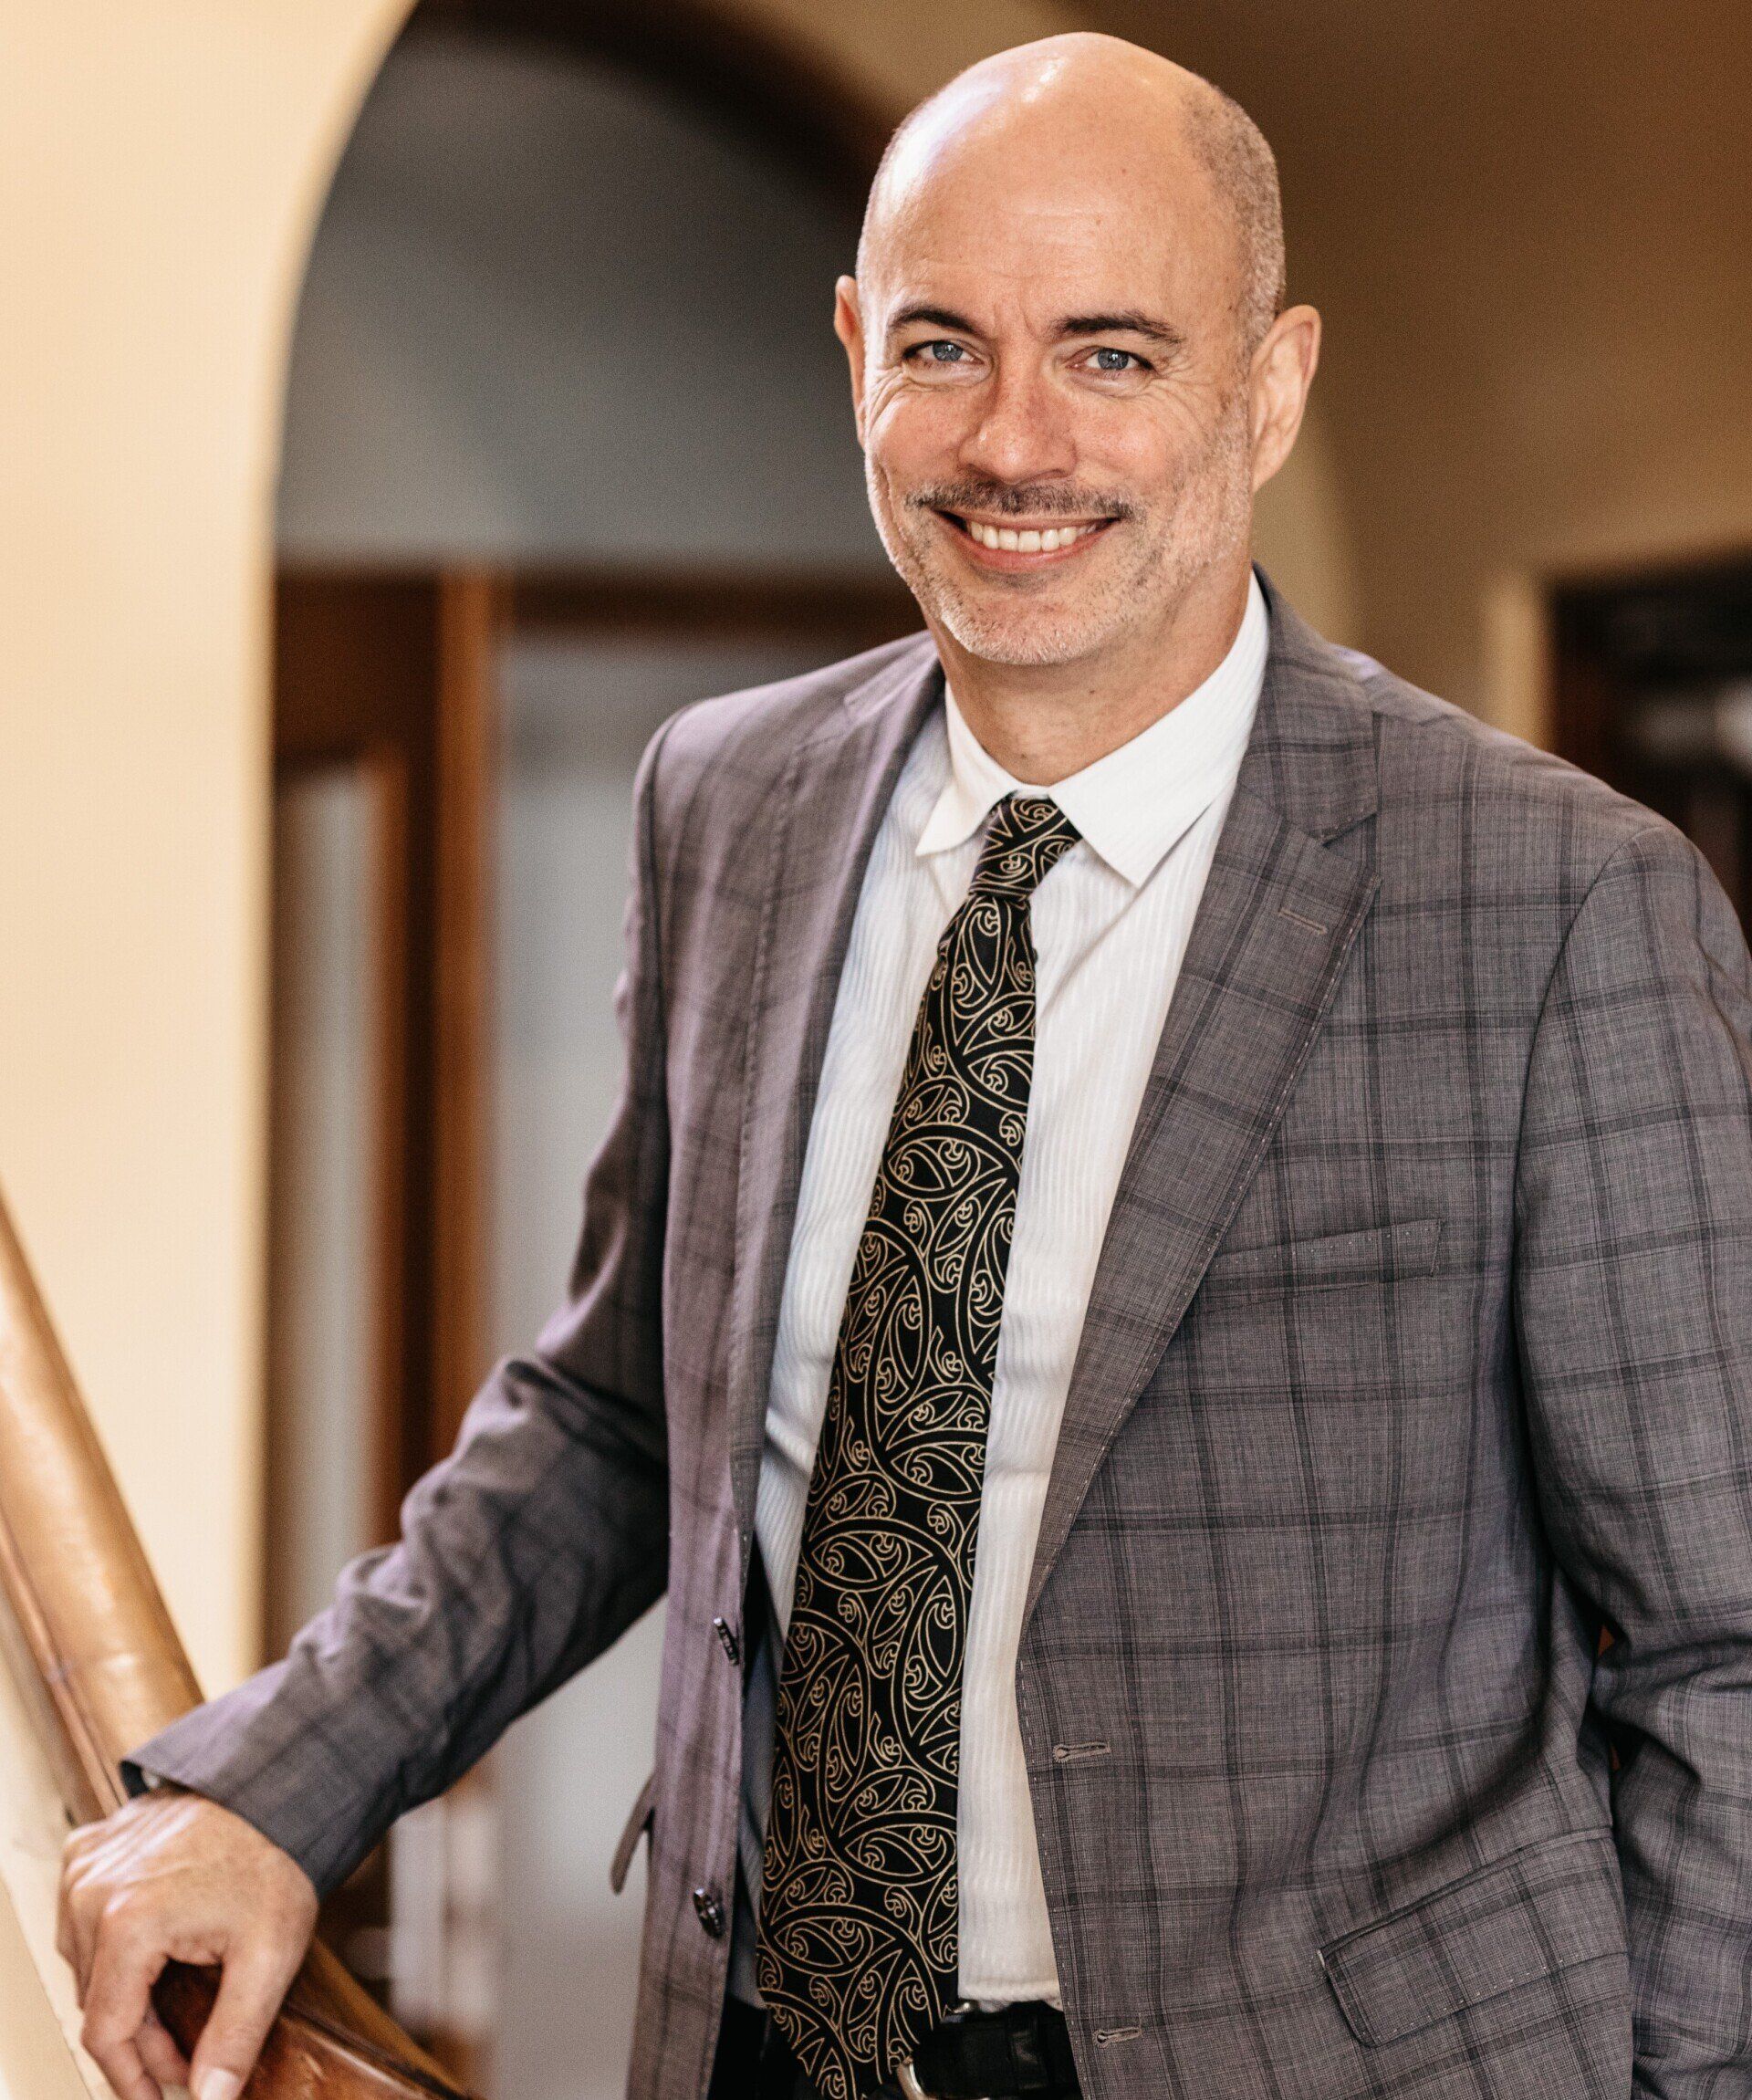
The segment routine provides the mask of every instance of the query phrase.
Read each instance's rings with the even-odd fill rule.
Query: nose
[[[958,460],[964,471],[996,481],[1017,485],[1070,475],[1074,469],[1076,455],[1063,406],[1042,374],[1018,362],[1006,368],[1001,361],[990,383],[979,389],[975,413],[959,450]]]

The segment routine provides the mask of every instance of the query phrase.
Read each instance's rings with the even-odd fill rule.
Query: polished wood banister
[[[0,1583],[6,1650],[75,1822],[104,1814],[125,1800],[120,1759],[198,1702],[201,1695],[1,1200],[0,1204]],[[247,2089],[249,2100],[464,2100],[459,2089],[377,2005],[320,1942],[312,1944]],[[160,2015],[185,2050],[192,2047],[213,2001],[217,1972],[171,1965],[154,1993]]]

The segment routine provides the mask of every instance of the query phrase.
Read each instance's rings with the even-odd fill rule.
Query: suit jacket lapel
[[[1262,697],[1140,1111],[1094,1280],[1048,1490],[1027,1602],[1030,1614],[1097,1468],[1168,1343],[1276,1128],[1375,890],[1371,825],[1376,789],[1372,717],[1344,661],[1269,592],[1273,635]]]
[[[913,737],[942,690],[936,652],[924,638],[859,688],[793,756],[769,844],[762,919],[750,984],[749,1063],[744,1095],[728,1361],[730,1449],[734,1494],[745,1541],[752,1527],[777,1317],[805,1153],[837,990],[869,854]]]

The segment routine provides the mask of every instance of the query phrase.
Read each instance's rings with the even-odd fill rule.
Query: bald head
[[[1003,691],[1019,705],[1061,677],[1071,721],[1098,684],[1159,708],[1166,663],[1207,671],[1233,637],[1247,596],[1253,494],[1288,456],[1319,357],[1319,317],[1310,307],[1283,308],[1283,246],[1275,163],[1252,120],[1206,81],[1135,46],[1082,33],[1016,47],[966,70],[911,114],[891,142],[871,191],[855,275],[837,283],[834,328],[846,350],[872,511],[891,558],[923,608],[961,695]]]
[[[1276,160],[1261,131],[1239,104],[1206,79],[1139,46],[1096,33],[1073,33],[1008,49],[969,68],[911,111],[890,141],[870,193],[857,258],[860,282],[882,263],[889,235],[931,183],[995,160],[1031,165],[1058,155],[1071,167],[1098,147],[1121,176],[1134,184],[1171,186],[1191,174],[1225,230],[1235,314],[1244,348],[1250,354],[1285,305],[1287,265]]]

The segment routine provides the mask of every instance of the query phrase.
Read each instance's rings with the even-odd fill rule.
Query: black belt
[[[879,2091],[885,2100],[1079,2100],[1080,2090],[1063,2013],[1043,2001],[1027,2001],[987,2012],[971,2009],[954,2011],[922,2039],[910,2063]],[[726,2005],[721,2052],[739,2051],[757,2063],[746,2100],[820,2100],[818,2090],[802,2071],[776,2026],[763,2013],[733,1999]],[[734,2090],[730,2081],[714,2080],[714,2092]]]

